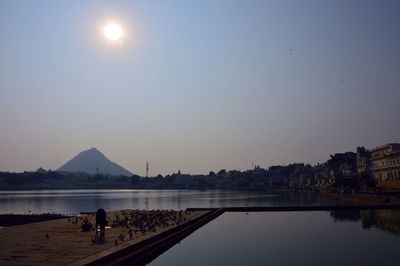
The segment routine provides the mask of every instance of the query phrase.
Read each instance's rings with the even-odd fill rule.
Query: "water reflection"
[[[341,222],[345,221],[354,222],[360,222],[362,228],[371,230],[372,226],[395,235],[400,236],[400,210],[345,210],[343,211],[331,211],[330,214],[333,217],[335,222]]]
[[[174,265],[189,265],[193,266],[208,265],[307,265],[398,265],[400,258],[400,238],[394,236],[372,227],[368,231],[362,228],[356,214],[339,214],[335,223],[329,211],[319,212],[268,212],[232,213],[227,212],[187,237],[149,264],[153,266]],[[392,214],[388,214],[387,219],[392,220]],[[385,220],[386,214],[382,214],[381,218]],[[388,223],[395,224],[396,220]]]
[[[271,206],[312,205],[326,205],[334,203],[331,199],[327,199],[314,195],[287,193],[274,193],[239,191],[225,191],[213,190],[205,191],[183,190],[111,190],[42,190],[20,191],[0,191],[0,213],[50,213],[54,212],[67,214],[85,211],[92,211],[101,207],[108,210],[125,209],[172,209],[179,210],[191,207],[197,208],[240,207],[250,206],[254,207]]]

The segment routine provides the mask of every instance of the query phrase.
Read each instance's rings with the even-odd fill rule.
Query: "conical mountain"
[[[81,152],[69,161],[56,170],[63,172],[83,172],[91,174],[95,174],[98,173],[108,175],[117,176],[122,175],[131,177],[132,173],[115,163],[111,161],[107,158],[101,152],[95,148],[90,149]]]

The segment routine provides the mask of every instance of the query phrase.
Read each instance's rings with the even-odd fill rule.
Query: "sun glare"
[[[103,30],[105,36],[109,41],[116,42],[121,41],[123,36],[123,31],[120,25],[116,23],[110,23],[106,25]]]

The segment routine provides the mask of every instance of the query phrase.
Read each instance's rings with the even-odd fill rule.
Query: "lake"
[[[357,211],[278,212],[242,213],[227,212],[187,237],[153,261],[151,265],[303,265],[397,265],[400,260],[400,210],[363,210]],[[101,207],[107,210],[128,209],[172,209],[179,210],[191,207],[235,207],[290,206],[297,205],[304,206],[337,204],[333,200],[311,194],[293,193],[277,193],[234,191],[157,190],[134,190],[41,190],[19,191],[0,191],[0,214],[11,213],[17,214],[32,213],[50,213],[73,214],[85,211],[94,211]]]
[[[141,190],[127,189],[113,190],[41,190],[19,191],[0,191],[0,214],[6,214],[51,213],[72,214],[82,212],[95,211],[99,208],[103,208],[106,210],[131,209],[168,209],[181,210],[190,207],[196,208],[233,207],[243,207],[250,206],[254,207],[271,206],[310,205],[326,205],[334,203],[332,200],[314,195],[287,193],[274,193],[258,192],[236,191],[212,190],[205,191],[189,190]]]
[[[339,265],[399,265],[400,257],[400,236],[399,238],[400,216],[399,211],[385,210],[366,211],[314,212],[272,212],[250,213],[225,213],[190,235],[150,263],[151,266],[182,265],[198,266],[203,265]]]

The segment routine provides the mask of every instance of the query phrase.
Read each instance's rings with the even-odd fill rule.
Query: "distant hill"
[[[62,172],[83,172],[91,174],[95,174],[98,173],[107,175],[118,176],[118,175],[131,176],[132,173],[115,163],[111,161],[107,158],[101,152],[95,148],[90,149],[81,152],[69,161],[56,170]]]

